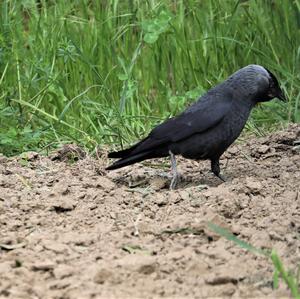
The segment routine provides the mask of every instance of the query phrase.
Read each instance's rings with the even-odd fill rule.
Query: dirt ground
[[[273,266],[267,258],[249,252],[211,231],[207,226],[208,221],[228,229],[241,239],[261,248],[276,249],[287,268],[295,272],[300,261],[300,150],[296,143],[300,141],[300,125],[294,125],[283,131],[262,138],[249,140],[231,147],[221,161],[223,174],[227,179],[225,184],[209,172],[209,161],[199,162],[178,159],[182,179],[176,191],[168,191],[169,160],[157,160],[107,173],[103,170],[108,163],[107,158],[94,159],[87,157],[75,162],[62,151],[49,157],[44,157],[31,153],[13,158],[0,157],[0,298],[143,298],[166,297],[172,298],[243,297],[253,297],[257,298],[289,296],[289,292],[281,281],[279,289],[273,290]]]

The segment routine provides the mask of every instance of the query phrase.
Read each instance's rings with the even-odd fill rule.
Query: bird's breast
[[[233,107],[233,108],[223,120],[218,129],[219,131],[220,137],[219,141],[227,147],[225,149],[235,141],[238,137],[242,131],[248,119],[251,109],[250,109],[246,107],[239,107],[237,108]]]

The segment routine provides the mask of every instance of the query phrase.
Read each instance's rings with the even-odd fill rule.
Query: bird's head
[[[287,101],[286,97],[284,93],[280,87],[277,79],[274,74],[267,69],[265,70],[267,71],[269,76],[268,78],[269,82],[269,86],[268,91],[266,96],[267,100],[270,100],[276,97],[282,101]]]
[[[234,82],[240,86],[244,95],[247,94],[252,101],[256,102],[263,102],[272,100],[273,98],[277,98],[283,101],[286,101],[286,98],[274,74],[267,69],[259,65],[249,65],[239,70],[231,76],[232,80],[232,84]]]

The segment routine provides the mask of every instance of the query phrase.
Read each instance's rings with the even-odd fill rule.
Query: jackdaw
[[[183,112],[179,115],[167,120],[153,129],[148,136],[130,148],[116,152],[109,153],[108,158],[121,158],[105,169],[110,170],[119,168],[139,162],[148,159],[170,156],[171,160],[171,166],[173,177],[170,185],[170,189],[174,189],[178,179],[178,175],[176,165],[175,155],[181,155],[187,159],[202,160],[209,159],[211,162],[211,171],[219,178],[224,181],[220,173],[219,159],[228,147],[237,139],[245,125],[250,113],[252,109],[257,103],[271,100],[276,97],[283,101],[286,101],[285,96],[279,85],[275,76],[267,69],[259,65],[249,65],[233,73],[228,79],[211,89]]]

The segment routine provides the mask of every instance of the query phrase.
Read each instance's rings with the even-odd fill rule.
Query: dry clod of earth
[[[290,296],[284,284],[275,290],[271,287],[273,266],[264,257],[250,253],[211,231],[207,225],[208,220],[229,230],[239,238],[261,248],[275,248],[288,269],[295,271],[299,264],[300,232],[300,153],[297,147],[300,138],[300,125],[293,125],[283,131],[258,139],[253,138],[244,143],[233,145],[224,156],[221,162],[228,181],[223,184],[209,172],[210,165],[206,162],[199,163],[182,159],[178,163],[183,177],[176,191],[168,191],[169,179],[164,169],[157,168],[159,161],[152,161],[107,173],[103,172],[99,165],[105,166],[108,161],[102,157],[100,161],[87,156],[77,146],[69,145],[48,159],[32,152],[13,158],[0,157],[0,298],[122,298],[187,297],[191,298],[212,297],[267,297]]]

